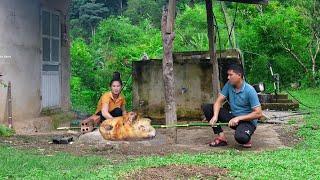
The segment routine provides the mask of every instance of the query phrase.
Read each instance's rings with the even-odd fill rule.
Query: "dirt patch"
[[[219,179],[227,174],[228,171],[225,169],[211,167],[184,165],[170,165],[166,166],[158,167],[153,167],[145,169],[140,170],[132,173],[119,179],[137,179],[139,180],[142,179],[146,180],[163,179],[169,180],[174,179]]]
[[[234,139],[234,131],[227,127],[224,127],[225,132],[228,139],[228,146],[216,148],[209,147],[208,144],[213,138],[213,133],[210,127],[179,128],[177,132],[178,133],[177,144],[168,141],[168,136],[165,129],[157,129],[157,134],[155,138],[149,140],[139,141],[107,141],[103,139],[99,133],[94,134],[96,139],[92,138],[79,138],[79,134],[72,134],[65,132],[54,132],[29,135],[17,135],[8,138],[0,137],[0,144],[4,144],[13,146],[19,149],[34,149],[38,151],[42,154],[53,154],[57,152],[67,152],[76,155],[101,155],[117,161],[143,155],[165,155],[175,153],[193,153],[210,152],[223,151],[229,149],[237,149],[243,151],[259,151],[280,148],[293,145],[298,141],[287,125],[260,124],[252,138],[253,142],[253,147],[249,149],[242,148]],[[51,141],[56,135],[73,136],[74,140],[75,140],[73,144],[52,144]]]
[[[275,131],[279,134],[279,137],[282,143],[286,146],[291,147],[297,144],[303,140],[303,139],[298,136],[297,133],[300,127],[300,125],[274,125],[275,127],[274,126]]]

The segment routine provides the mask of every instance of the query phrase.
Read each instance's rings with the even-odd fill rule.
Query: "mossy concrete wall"
[[[209,60],[175,60],[174,65],[175,91],[178,117],[179,119],[186,117],[191,118],[200,118],[201,116],[200,112],[201,104],[205,102],[212,102],[213,98],[212,91],[212,66]],[[160,119],[164,118],[164,106],[165,102],[164,97],[164,90],[162,76],[162,60],[150,60],[148,61],[141,61],[133,63],[133,105],[136,110],[152,118]]]
[[[204,103],[213,103],[214,99],[213,98],[212,74],[213,69],[210,60],[208,52],[183,52],[183,53],[174,53],[174,68],[175,90],[175,95],[177,107],[177,112],[178,120],[201,120],[202,113],[201,106]],[[159,122],[164,119],[165,115],[164,109],[165,105],[162,69],[162,59],[152,59],[154,60],[138,61],[133,62],[133,106],[134,110],[154,120],[153,123]],[[218,53],[218,59],[219,61],[221,85],[226,81],[226,76],[222,74],[226,72],[227,65],[235,62],[237,63],[241,63],[240,51],[230,50],[229,51],[221,52],[221,57]]]

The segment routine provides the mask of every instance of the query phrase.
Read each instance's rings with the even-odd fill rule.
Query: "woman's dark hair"
[[[242,79],[244,76],[244,71],[242,66],[238,64],[231,64],[230,66],[229,64],[228,71],[231,70],[238,74],[241,74]]]
[[[120,73],[119,72],[115,72],[114,71],[113,76],[112,80],[111,80],[109,85],[112,86],[112,84],[114,81],[118,81],[122,87],[122,82]]]

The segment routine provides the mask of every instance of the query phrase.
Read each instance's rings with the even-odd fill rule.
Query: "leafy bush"
[[[131,93],[132,89],[131,64],[133,60],[140,60],[143,54],[145,53],[151,58],[160,58],[162,51],[161,32],[152,26],[151,22],[147,19],[142,22],[138,25],[133,25],[128,18],[120,17],[111,17],[101,22],[91,43],[87,43],[81,39],[77,39],[72,42],[71,52],[72,66],[71,91],[71,96],[73,108],[74,110],[83,111],[89,113],[93,113],[96,107],[96,104],[101,95],[105,92],[109,90],[109,81],[110,83],[114,71],[120,71],[124,86],[123,93],[126,97],[127,103],[127,109],[132,109],[132,97]]]
[[[7,137],[13,136],[15,133],[16,132],[12,129],[7,127],[7,126],[0,124],[0,136]]]

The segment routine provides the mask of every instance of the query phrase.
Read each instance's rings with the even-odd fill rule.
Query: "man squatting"
[[[234,64],[229,66],[227,73],[228,73],[228,81],[223,88],[219,94],[217,99],[214,104],[206,104],[202,107],[204,114],[206,118],[209,122],[212,127],[213,131],[217,136],[209,145],[213,147],[222,146],[227,146],[227,140],[225,135],[220,125],[216,125],[217,122],[228,123],[229,127],[235,130],[234,139],[240,144],[244,147],[250,148],[252,145],[251,137],[256,129],[257,125],[257,122],[262,116],[261,104],[260,104],[257,93],[252,86],[245,82],[244,77],[244,72],[242,66]],[[226,108],[222,107],[222,105],[226,99],[228,99],[231,111],[230,113]]]

